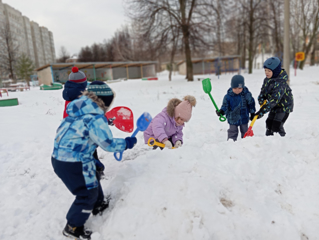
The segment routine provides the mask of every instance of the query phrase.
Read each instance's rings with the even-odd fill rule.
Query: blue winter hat
[[[273,77],[272,75],[273,78],[279,77],[278,76],[280,73],[282,69],[281,68],[281,62],[279,58],[275,57],[270,57],[272,58],[268,58],[264,63],[264,68],[270,69],[273,73]]]
[[[102,99],[106,107],[109,107],[111,104],[114,98],[114,94],[111,88],[105,83],[101,81],[93,81],[87,88],[89,92],[92,92],[101,99]]]
[[[244,81],[244,77],[241,75],[234,75],[231,80],[231,88],[244,88],[245,84]]]

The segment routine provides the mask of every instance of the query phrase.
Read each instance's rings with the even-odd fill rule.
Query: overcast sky
[[[47,27],[53,34],[55,45],[56,56],[59,57],[61,46],[65,46],[67,50],[70,54],[76,54],[80,51],[81,47],[90,46],[94,43],[100,43],[112,37],[116,30],[129,23],[129,19],[125,15],[124,4],[122,0],[38,0],[3,0],[1,1],[20,11],[22,15],[26,16],[31,20],[36,22],[41,26]]]

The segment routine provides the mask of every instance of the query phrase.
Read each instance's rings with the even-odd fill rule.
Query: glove
[[[182,146],[182,144],[180,140],[178,140],[177,142],[176,140],[174,147],[177,148]]]
[[[218,111],[217,109],[216,112],[217,116],[220,116],[225,114],[225,112],[221,109]]]
[[[126,143],[126,147],[125,150],[128,149],[132,149],[135,145],[137,142],[137,141],[136,137],[128,137],[126,138],[125,139]]]
[[[259,97],[258,95],[258,99],[259,105],[262,105],[265,99],[264,100],[264,96],[260,95]]]
[[[117,118],[115,117],[111,118],[106,120],[108,120],[108,125],[113,126],[114,126],[114,125],[113,121]]]
[[[263,117],[266,111],[266,105],[264,105],[264,107],[263,105],[257,113],[256,111],[256,115],[258,115],[258,118],[256,119],[259,119]]]
[[[250,119],[252,122],[255,116],[255,113],[251,113],[250,115]]]
[[[173,145],[172,147],[172,143],[168,140],[164,141],[166,142],[162,142],[166,145],[164,146],[170,149],[172,149]]]

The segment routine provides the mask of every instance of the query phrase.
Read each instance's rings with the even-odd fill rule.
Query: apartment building
[[[9,5],[5,3],[0,0],[0,27],[4,27],[7,23],[10,31],[14,37],[14,44],[18,45],[20,54],[24,53],[33,61],[35,66],[38,67],[55,62],[55,49],[54,45],[53,34],[46,27],[40,26],[37,22],[32,21],[27,17],[22,15],[22,13]]]

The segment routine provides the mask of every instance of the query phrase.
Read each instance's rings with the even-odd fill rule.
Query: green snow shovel
[[[209,78],[207,78],[202,81],[202,83],[204,92],[208,94],[212,101],[217,111],[219,112],[219,110],[210,92],[211,92],[212,88],[211,83]],[[219,118],[220,121],[222,122],[226,121],[226,117],[221,115]]]

